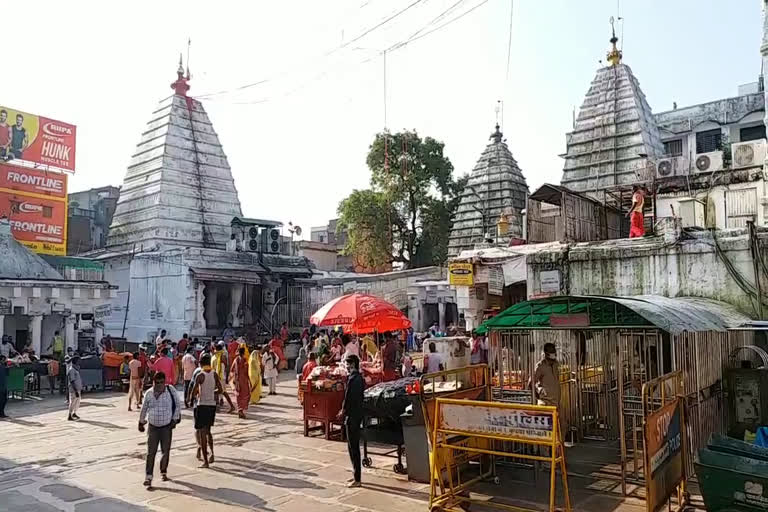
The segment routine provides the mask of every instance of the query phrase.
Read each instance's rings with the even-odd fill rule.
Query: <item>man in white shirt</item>
[[[155,342],[155,346],[156,348],[160,346],[166,338],[166,334],[167,334],[165,329],[164,328],[156,338]]]
[[[359,360],[360,356],[360,348],[357,342],[348,334],[343,334],[341,339],[344,346],[344,352],[341,358],[344,362],[349,355],[355,355]]]
[[[0,355],[4,356],[8,359],[13,355],[17,355],[15,348],[11,342],[11,338],[7,335],[3,335],[2,340],[0,344]]]
[[[172,432],[181,418],[180,401],[173,386],[166,385],[166,376],[161,370],[155,373],[153,387],[145,393],[141,410],[138,428],[140,432],[144,432],[146,423],[149,423],[148,433],[146,466],[144,486],[151,487],[155,461],[159,443],[162,451],[162,455],[160,463],[161,480],[168,481],[167,472],[172,439]]]
[[[436,346],[434,342],[429,342],[429,353],[425,359],[425,373],[436,373],[444,370],[442,355],[436,351]]]

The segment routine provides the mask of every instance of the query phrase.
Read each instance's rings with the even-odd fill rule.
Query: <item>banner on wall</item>
[[[12,233],[15,239],[31,250],[43,254],[66,255],[66,247],[67,200],[40,197],[0,190],[0,215],[9,218]]]
[[[5,164],[0,164],[0,189],[17,193],[36,194],[45,195],[61,199],[66,199],[67,195],[67,175],[60,172],[47,172],[37,169]]]
[[[0,106],[0,159],[7,161],[14,160],[21,160],[54,167],[71,171],[75,171],[75,152],[76,126],[7,107]]]

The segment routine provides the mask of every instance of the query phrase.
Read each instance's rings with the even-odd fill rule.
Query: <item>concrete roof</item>
[[[39,256],[28,249],[15,240],[11,233],[10,225],[7,218],[1,218],[0,223],[0,278],[9,279],[37,279],[64,280],[63,276]]]

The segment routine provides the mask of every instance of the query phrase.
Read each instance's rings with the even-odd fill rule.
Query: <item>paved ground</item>
[[[138,413],[126,411],[126,394],[97,393],[84,395],[80,422],[67,422],[64,400],[58,395],[24,403],[12,400],[7,411],[13,419],[0,423],[0,512],[65,512],[211,511],[255,510],[269,512],[383,512],[427,510],[428,486],[410,482],[392,473],[392,459],[374,459],[374,470],[364,470],[364,488],[347,489],[344,482],[351,476],[345,444],[302,436],[300,408],[295,397],[296,383],[287,373],[278,387],[279,397],[268,397],[248,411],[248,420],[240,420],[235,416],[219,415],[215,426],[216,462],[211,469],[198,469],[190,410],[184,412],[184,420],[175,432],[169,474],[171,482],[162,483],[156,475],[156,489],[149,491],[142,487],[146,439],[136,428]],[[577,510],[591,512],[614,511],[639,512],[646,509],[637,499],[627,501],[586,488],[571,491]],[[535,484],[505,480],[501,487],[489,485],[481,489],[488,494],[503,493],[514,498],[516,504],[539,508],[534,502],[547,494],[537,492]]]

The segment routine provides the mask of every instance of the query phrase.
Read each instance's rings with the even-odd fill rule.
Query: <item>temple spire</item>
[[[172,83],[171,87],[174,91],[176,95],[187,97],[187,93],[190,88],[188,82],[190,78],[188,68],[187,71],[187,77],[184,76],[184,69],[181,52],[179,58],[179,66],[177,70],[177,80]]]
[[[621,50],[618,49],[616,44],[618,40],[615,33],[615,27],[614,25],[615,21],[613,17],[610,17],[610,22],[612,30],[612,36],[610,40],[612,46],[611,50],[607,54],[607,60],[611,66],[616,66],[620,64],[623,56]]]

